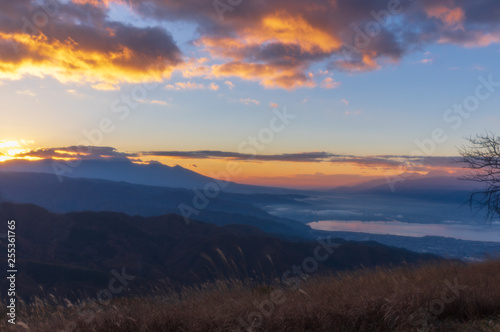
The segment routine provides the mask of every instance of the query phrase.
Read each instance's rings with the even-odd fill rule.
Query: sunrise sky
[[[464,137],[489,130],[498,133],[500,123],[500,2],[496,0],[439,0],[419,1],[375,0],[226,0],[130,0],[126,1],[68,0],[0,0],[0,162],[16,158],[73,158],[76,145],[101,146],[115,148],[87,150],[86,158],[121,157],[140,162],[155,160],[171,166],[177,164],[208,176],[225,167],[228,160],[239,160],[244,170],[234,181],[247,183],[311,187],[354,183],[381,176],[389,172],[454,172],[461,169],[447,158],[458,155],[456,148],[466,143]],[[423,156],[417,167],[404,168],[414,155]],[[291,115],[283,121],[277,114]],[[253,145],[251,137],[256,137],[258,145]]]

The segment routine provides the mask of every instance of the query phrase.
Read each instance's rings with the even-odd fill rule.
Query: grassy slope
[[[84,331],[288,331],[500,331],[500,260],[467,265],[455,264],[429,265],[413,269],[407,267],[349,272],[328,276],[313,276],[296,287],[298,282],[265,286],[233,281],[220,282],[187,289],[180,293],[171,293],[167,290],[158,290],[157,295],[128,299],[117,299],[106,305],[80,305],[61,302],[60,307],[50,297],[29,308],[20,309],[18,321],[26,324],[34,331],[72,331],[72,326],[77,326]],[[460,285],[452,291],[449,285],[455,283]],[[85,314],[81,315],[82,309],[91,309]],[[256,308],[263,304],[262,311]],[[19,326],[16,331],[25,329]]]

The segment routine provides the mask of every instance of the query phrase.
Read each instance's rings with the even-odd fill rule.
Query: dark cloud
[[[65,3],[52,0],[14,2],[12,5],[4,5],[8,1],[3,1],[0,16],[0,75],[16,77],[23,69],[23,65],[33,63],[40,68],[40,74],[55,76],[62,81],[75,81],[86,80],[96,84],[101,83],[116,84],[122,82],[135,82],[157,80],[164,76],[168,76],[175,66],[181,63],[181,52],[168,32],[159,27],[147,27],[141,28],[132,26],[127,23],[110,21],[106,7],[87,4]]]
[[[204,150],[200,151],[152,151],[142,152],[141,155],[190,159],[224,159],[256,161],[273,161],[296,162],[327,162],[335,164],[355,164],[360,166],[379,167],[462,167],[457,164],[459,157],[430,156],[421,157],[388,155],[372,156],[364,156],[342,155],[325,152],[310,152],[287,154],[259,155],[243,154],[235,152],[217,151]]]
[[[125,22],[112,22],[108,15],[110,1],[80,0],[58,4],[57,12],[39,30],[45,38],[35,34],[28,41],[20,35],[23,29],[33,30],[33,26],[27,27],[24,17],[33,23],[33,17],[56,2],[52,0],[22,1],[1,1],[0,11],[0,71],[17,71],[27,59],[46,69],[47,76],[52,72],[62,73],[60,79],[76,79],[84,77],[89,80],[109,82],[151,80],[167,76],[176,69],[182,70],[182,55],[172,36],[160,26],[162,22],[188,21],[197,25],[198,36],[193,45],[209,53],[215,63],[211,63],[198,73],[192,71],[190,75],[208,77],[227,77],[234,76],[257,81],[267,87],[292,88],[317,86],[317,78],[308,73],[313,65],[324,62],[332,69],[347,71],[366,71],[381,68],[385,62],[397,62],[406,54],[433,43],[451,43],[469,47],[480,47],[500,42],[500,3],[496,0],[424,0],[420,1],[402,0],[280,0],[266,1],[262,0],[244,1],[234,5],[224,0],[115,0],[151,22],[157,27],[134,27]],[[12,56],[13,40],[17,46],[17,54]]]
[[[159,19],[176,20],[181,19],[196,23],[200,28],[199,45],[204,46],[212,55],[226,57],[226,64],[239,62],[240,66],[217,74],[227,76],[231,74],[249,79],[259,80],[266,86],[279,86],[287,88],[312,85],[312,78],[305,75],[313,63],[328,60],[331,68],[349,71],[362,71],[378,69],[382,60],[386,58],[393,62],[427,43],[455,43],[469,47],[486,45],[500,41],[500,3],[495,0],[468,1],[464,0],[426,0],[422,1],[400,0],[328,0],[306,1],[299,0],[243,1],[238,5],[217,11],[211,1],[197,0],[182,1],[178,0],[149,0],[144,1],[132,0],[133,8],[141,14]],[[244,68],[269,68],[276,68],[274,72],[267,70],[264,75],[272,76],[266,80],[257,74],[251,75]]]
[[[327,158],[335,156],[335,155],[325,152],[312,152],[289,154],[263,155],[258,155],[244,154],[235,152],[215,151],[204,150],[202,151],[154,151],[142,152],[141,155],[153,156],[170,157],[190,159],[203,159],[216,158],[240,160],[274,161],[305,162],[318,162],[323,161]]]
[[[453,168],[462,167],[462,165],[458,163],[460,157],[429,156],[424,156],[420,157],[410,156],[382,155],[377,156],[342,156],[329,159],[328,161],[332,163],[344,163],[355,164],[360,166],[375,167],[398,168],[410,168],[414,171],[422,170],[424,171],[429,167],[448,167]]]
[[[137,157],[139,154],[131,153],[118,152],[115,148],[111,147],[83,146],[68,146],[70,147],[52,148],[45,148],[35,149],[25,153],[17,155],[19,157],[34,157],[46,159],[61,158],[74,158],[78,157],[82,159],[118,158],[128,159],[129,158]]]
[[[213,159],[255,162],[294,162],[339,164],[354,165],[362,167],[389,169],[397,169],[401,171],[428,171],[443,168],[463,168],[464,165],[460,163],[460,157],[434,156],[384,155],[366,156],[344,155],[325,152],[308,152],[283,154],[255,155],[235,152],[210,150],[188,151],[146,151],[134,153],[121,152],[112,147],[80,146],[70,146],[55,148],[40,148],[16,155],[17,158],[32,157],[47,159],[73,159],[77,158],[87,160],[115,158],[124,159],[132,161],[141,161],[140,157],[164,157],[176,159]],[[156,164],[157,161],[150,161]]]

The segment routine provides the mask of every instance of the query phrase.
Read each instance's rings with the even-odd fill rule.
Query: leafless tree
[[[470,145],[462,148],[459,151],[462,157],[462,162],[466,164],[466,167],[473,170],[468,174],[460,178],[485,184],[483,190],[472,193],[469,199],[469,203],[471,206],[477,206],[481,209],[487,209],[487,219],[490,221],[500,216],[500,137],[490,132],[483,134],[479,134],[474,137],[468,138]]]

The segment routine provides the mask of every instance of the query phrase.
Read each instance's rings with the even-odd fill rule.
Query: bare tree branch
[[[467,138],[471,145],[458,149],[462,158],[461,162],[465,163],[467,168],[474,170],[459,179],[478,182],[486,184],[484,190],[472,193],[468,201],[471,208],[476,206],[480,209],[487,209],[487,218],[490,222],[495,218],[500,217],[500,137],[490,132],[483,134],[479,134],[474,137]]]

